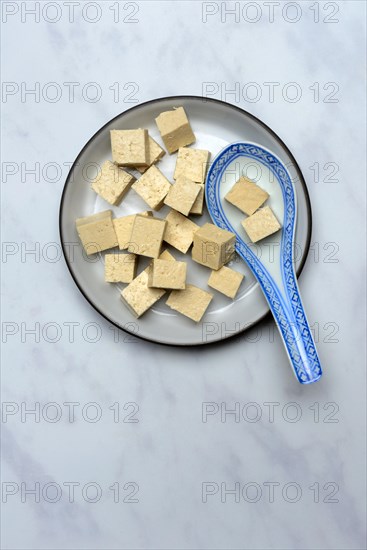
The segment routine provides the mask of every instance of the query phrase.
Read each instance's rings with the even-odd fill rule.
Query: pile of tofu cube
[[[114,218],[111,209],[76,220],[76,229],[86,254],[90,255],[113,249],[120,249],[104,255],[105,281],[109,283],[126,283],[120,297],[135,317],[140,317],[168,292],[167,306],[196,322],[201,320],[213,297],[212,293],[187,282],[187,262],[176,260],[168,249],[161,251],[164,242],[186,255],[192,245],[191,256],[194,261],[210,269],[208,285],[231,299],[235,298],[243,279],[243,275],[225,265],[232,259],[235,251],[235,235],[210,223],[200,226],[188,216],[201,216],[204,206],[204,184],[210,156],[210,151],[190,147],[196,140],[186,113],[182,106],[160,114],[155,120],[163,142],[169,154],[177,153],[173,185],[156,165],[167,152],[149,135],[147,129],[110,130],[112,161],[105,161],[92,184],[92,189],[111,205],[119,205],[130,188],[143,199],[149,209],[132,215]],[[225,198],[248,215],[242,225],[254,243],[276,231],[281,227],[269,207],[258,209],[268,198],[268,194],[254,183],[242,176]],[[151,258],[149,266],[136,276],[139,255]],[[152,211],[159,211],[165,204],[171,209],[164,219],[155,217]],[[125,168],[136,170],[142,175],[137,179]]]

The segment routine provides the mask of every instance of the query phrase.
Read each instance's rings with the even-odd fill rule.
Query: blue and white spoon
[[[322,371],[316,348],[306,316],[300,295],[294,268],[294,242],[297,208],[295,193],[291,177],[287,169],[278,157],[262,146],[247,142],[236,142],[225,147],[214,159],[209,169],[205,184],[206,202],[213,223],[220,227],[236,234],[236,252],[247,263],[260,285],[277,324],[295,374],[300,383],[309,384],[320,379]],[[224,196],[241,175],[245,175],[250,166],[256,169],[256,182],[269,193],[270,197],[267,203],[273,210],[282,225],[282,229],[255,245],[250,242],[240,222],[246,217],[235,207],[224,200]],[[282,198],[277,204],[275,199],[280,187]]]

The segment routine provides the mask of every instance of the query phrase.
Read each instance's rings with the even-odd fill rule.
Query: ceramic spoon
[[[247,142],[236,142],[223,149],[215,158],[208,172],[205,187],[207,206],[214,224],[236,234],[236,252],[248,265],[261,287],[277,324],[295,374],[300,383],[307,384],[317,381],[322,376],[322,369],[301,299],[294,268],[294,241],[297,205],[294,188],[290,174],[279,158],[262,146]],[[261,176],[257,183],[271,194],[266,204],[271,205],[283,228],[275,234],[259,242],[256,247],[250,242],[240,223],[245,217],[238,209],[225,201],[224,196],[241,174],[241,168],[250,161],[259,167]],[[277,206],[274,197],[280,185],[282,198]],[[269,253],[269,241],[272,245],[273,255]]]

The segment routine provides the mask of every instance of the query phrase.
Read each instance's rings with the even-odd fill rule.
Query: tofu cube
[[[148,274],[147,270],[145,270],[137,276],[121,293],[121,298],[123,302],[129,309],[136,318],[140,317],[142,315],[164,295],[166,291],[164,289],[150,288],[148,286]]]
[[[147,216],[136,215],[132,229],[128,251],[140,255],[147,256],[153,258],[158,258],[160,253],[164,233],[167,221]]]
[[[192,244],[195,232],[199,229],[199,226],[175,210],[171,210],[166,217],[167,224],[164,235],[164,241],[183,253],[186,253]]]
[[[98,175],[93,181],[91,185],[92,189],[111,205],[119,205],[124,196],[130,188],[135,179],[132,175],[116,166],[115,164],[110,161],[104,162]]]
[[[175,261],[175,259],[173,255],[167,250],[165,250],[160,254],[159,259],[161,259]]]
[[[137,166],[136,168],[140,173],[144,173],[150,166],[156,163],[166,154],[164,150],[152,137],[148,136],[148,166]]]
[[[150,265],[130,283],[121,293],[121,298],[124,304],[125,304],[135,317],[140,317],[167,292],[163,289],[149,288],[148,283]],[[162,259],[174,261],[174,257],[165,249],[158,258]]]
[[[190,211],[190,214],[198,215],[202,215],[203,214],[204,202],[204,197],[205,193],[204,188],[204,184],[197,184],[200,190],[198,195]]]
[[[252,242],[257,242],[277,232],[281,228],[281,224],[280,224],[272,211],[270,207],[266,206],[267,207],[262,208],[241,222],[243,227],[248,235]]]
[[[134,279],[137,265],[137,256],[134,254],[121,254],[119,253],[115,254],[111,253],[105,255],[105,281],[113,283],[130,283]]]
[[[216,271],[212,271],[208,281],[208,286],[220,292],[230,298],[234,299],[238,291],[244,277],[244,275],[225,266]]]
[[[186,285],[186,278],[187,266],[186,262],[166,260],[157,258],[152,261],[148,274],[148,286],[150,287],[170,289],[185,289]]]
[[[195,232],[193,242],[192,259],[197,262],[212,269],[217,270],[232,259],[235,248],[235,235],[228,231],[220,228],[210,223],[206,223]]]
[[[137,214],[125,216],[113,219],[113,222],[118,242],[119,249],[123,250],[127,249],[130,243],[131,239],[131,234],[135,218]],[[147,211],[139,214],[145,216],[153,216],[152,212]]]
[[[76,222],[76,229],[85,251],[87,255],[93,254],[118,246],[117,238],[112,220],[112,210],[107,210],[93,215],[77,219]]]
[[[111,130],[110,132],[112,153],[113,160],[117,165],[134,167],[137,166],[144,166],[148,164],[148,131],[144,129],[134,129],[130,130]]]
[[[192,130],[183,106],[170,111],[162,112],[155,120],[166,148],[170,154],[176,151],[181,147],[194,143],[196,138]]]
[[[206,175],[210,153],[209,151],[185,147],[179,148],[176,164],[174,175],[174,179],[184,176],[197,183],[204,183]]]
[[[202,318],[212,299],[213,295],[193,285],[187,284],[185,290],[173,290],[170,294],[166,302],[167,305],[172,309],[188,317],[194,321],[199,322]]]
[[[250,180],[242,176],[235,184],[230,191],[226,194],[225,199],[249,216],[253,214],[256,210],[262,206],[269,196],[269,194]]]
[[[155,165],[153,165],[131,186],[153,210],[158,210],[163,206],[163,202],[172,185],[169,181]]]
[[[200,191],[199,186],[188,178],[182,176],[177,179],[175,184],[171,185],[167,195],[164,200],[164,203],[179,212],[186,216],[188,216]]]

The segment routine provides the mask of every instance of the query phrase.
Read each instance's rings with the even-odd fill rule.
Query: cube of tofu
[[[131,234],[135,218],[137,214],[125,216],[113,219],[113,222],[118,242],[119,249],[123,250],[127,249],[130,243],[131,239]],[[153,215],[151,211],[147,211],[139,214],[143,216],[148,216],[152,217]]]
[[[137,166],[146,166],[148,163],[148,131],[144,129],[134,129],[130,130],[111,130],[110,132],[112,153],[113,160],[117,165],[134,167]]]
[[[170,294],[166,302],[167,305],[172,309],[188,317],[198,323],[202,318],[212,299],[213,295],[193,285],[187,284],[185,290],[173,290]]]
[[[76,229],[85,251],[87,255],[93,254],[118,246],[117,238],[112,220],[112,210],[107,210],[93,215],[77,219],[76,222]]]
[[[153,165],[131,186],[153,210],[158,210],[163,206],[163,202],[172,185],[168,180],[156,166]]]
[[[194,143],[196,138],[192,130],[183,106],[175,109],[174,110],[162,112],[155,120],[166,148],[170,154],[176,151],[181,147]]]
[[[216,271],[212,271],[208,281],[208,286],[220,292],[230,298],[234,299],[238,291],[244,277],[244,275],[225,266]]]
[[[121,293],[121,298],[124,303],[136,318],[140,317],[142,315],[160,299],[166,292],[164,289],[150,288],[148,286],[148,275],[147,270],[145,270],[137,276]]]
[[[166,293],[165,289],[148,288],[148,281],[150,265],[121,292],[121,298],[124,304],[125,304],[135,317],[140,317]],[[174,261],[174,257],[165,249],[158,258],[162,259]]]
[[[110,161],[104,162],[98,175],[93,181],[91,185],[92,189],[111,205],[119,205],[122,199],[129,189],[135,180],[134,176],[123,170]]]
[[[184,176],[197,183],[204,183],[206,175],[210,153],[209,151],[185,147],[179,148],[176,164],[174,175],[174,179]]]
[[[167,195],[164,200],[164,203],[179,212],[186,216],[188,216],[200,191],[199,186],[188,178],[182,176],[177,179],[175,184],[171,185]]]
[[[156,163],[166,154],[164,150],[152,137],[148,136],[148,166],[143,167],[138,165],[136,168],[140,173],[144,173],[150,166]]]
[[[130,283],[134,279],[137,265],[137,256],[134,254],[124,254],[119,253],[115,254],[105,254],[105,281],[113,283]]]
[[[249,216],[253,214],[268,198],[269,194],[246,177],[241,177],[235,184],[230,191],[226,194],[225,199]]]
[[[220,228],[210,223],[206,223],[195,232],[193,242],[192,259],[197,262],[214,270],[218,270],[232,259],[235,248],[235,235],[228,231]]]
[[[272,211],[270,207],[266,206],[267,207],[262,208],[241,222],[246,232],[250,238],[253,243],[257,242],[277,232],[281,228],[281,224],[280,224]]]
[[[147,216],[136,215],[132,229],[128,251],[140,255],[147,256],[153,258],[158,258],[160,253],[164,233],[167,221]]]
[[[164,241],[183,253],[187,252],[193,242],[194,234],[199,228],[199,226],[175,210],[171,210],[166,217],[167,224],[164,235]]]
[[[175,261],[175,259],[173,255],[167,250],[165,250],[160,254],[159,259],[169,260],[171,261]]]
[[[186,262],[167,260],[158,258],[152,261],[148,274],[148,286],[150,287],[170,289],[185,289],[186,283],[186,278],[187,266]]]
[[[204,188],[204,184],[197,184],[200,190],[198,195],[190,211],[190,214],[198,215],[202,215],[203,214],[204,202],[204,197],[205,193]]]

